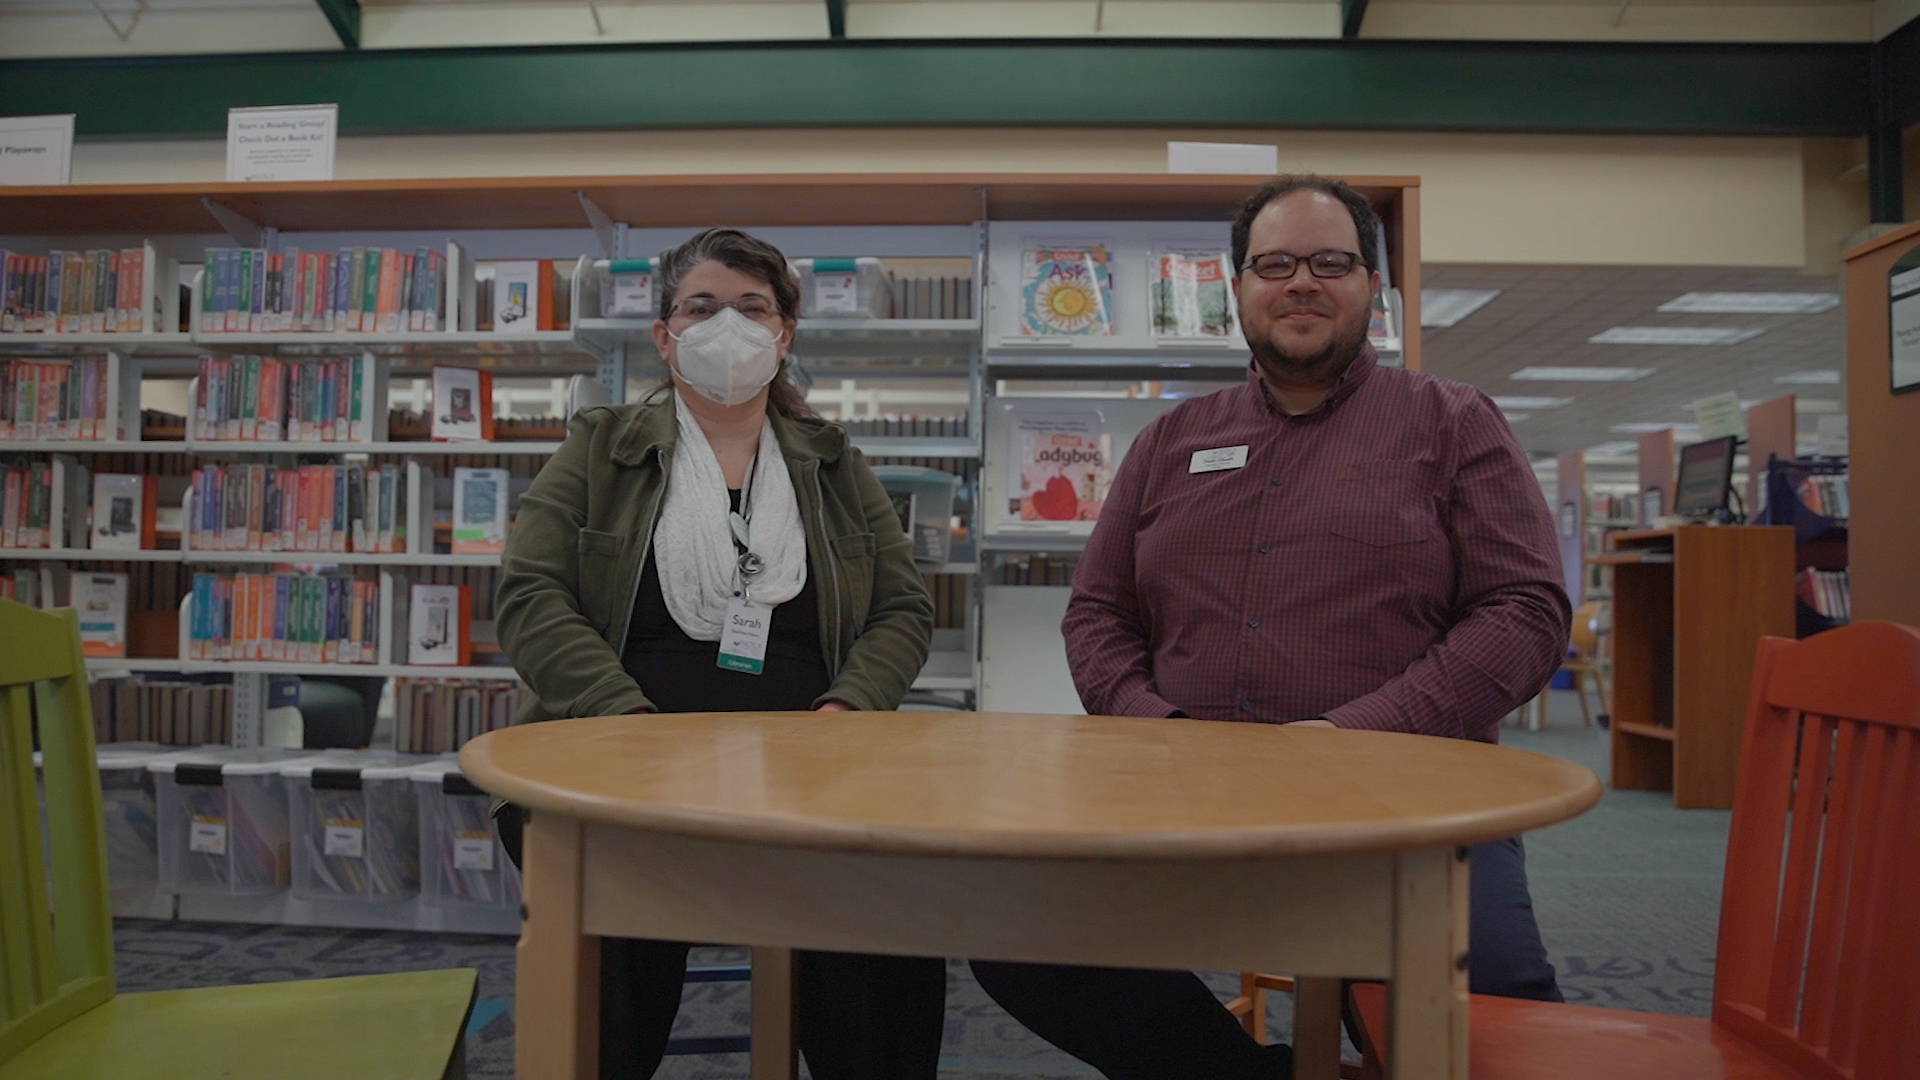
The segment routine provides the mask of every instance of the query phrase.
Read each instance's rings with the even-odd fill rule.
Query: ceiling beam
[[[1363,24],[1369,0],[1341,0],[1342,20],[1342,37],[1348,39],[1358,38]]]
[[[315,0],[345,49],[354,50],[359,48],[361,31],[361,8],[359,0]]]
[[[338,102],[342,135],[726,127],[921,126],[1090,126],[1798,136],[1864,136],[1872,125],[1871,45],[1709,45],[1355,40],[1256,42],[1075,41],[967,42],[848,41],[343,51],[244,55],[0,60],[0,100],[20,115],[77,113],[77,133],[85,138],[221,137],[229,107],[305,101]],[[512,93],[467,93],[476,87],[512,87]],[[715,82],[715,69],[736,74]]]
[[[846,21],[847,7],[847,0],[825,0],[830,37],[834,39],[845,39],[847,35]]]

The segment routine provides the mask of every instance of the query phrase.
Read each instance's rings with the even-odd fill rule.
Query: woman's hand
[[[853,711],[851,706],[836,700],[830,700],[817,707],[815,711],[826,711],[830,712],[845,711]]]

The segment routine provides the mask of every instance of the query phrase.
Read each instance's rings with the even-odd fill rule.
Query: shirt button
[[[1260,625],[1260,621],[1258,617],[1249,618],[1247,625],[1251,628],[1256,628]]]
[[[1270,483],[1274,486],[1279,486],[1283,484],[1283,479],[1280,477],[1271,477]]]
[[[1252,711],[1252,703],[1250,699],[1244,699],[1240,704],[1240,709],[1243,711],[1248,712]]]
[[[1258,546],[1258,552],[1261,554],[1265,554],[1270,552],[1270,544],[1263,543]]]

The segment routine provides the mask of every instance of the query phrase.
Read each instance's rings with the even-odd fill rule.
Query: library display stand
[[[1732,803],[1745,712],[1758,640],[1763,636],[1792,637],[1795,628],[1793,590],[1794,534],[1778,526],[1684,526],[1611,533],[1608,554],[1597,557],[1612,568],[1612,785],[1620,789],[1672,790],[1676,807],[1727,809]]]
[[[1851,592],[1848,577],[1848,548],[1849,534],[1848,463],[1842,459],[1781,460],[1770,456],[1765,473],[1766,496],[1763,521],[1792,528],[1794,536],[1795,603],[1797,636],[1803,638],[1846,624],[1850,618]]]
[[[1003,441],[1014,413],[1092,407],[1110,440],[1109,475],[1140,428],[1180,397],[1243,379],[1249,355],[1237,332],[1173,336],[1154,320],[1153,273],[1165,251],[1213,259],[1228,249],[1228,221],[1255,182],[1239,175],[837,175],[608,177],[17,188],[0,191],[0,248],[35,251],[81,235],[141,247],[152,274],[134,333],[0,333],[0,361],[106,359],[95,427],[0,439],[0,465],[65,455],[95,472],[161,476],[159,536],[138,551],[94,551],[82,540],[0,550],[0,573],[129,572],[136,576],[129,655],[89,659],[96,677],[151,673],[232,681],[232,746],[245,750],[262,742],[270,675],[507,681],[516,677],[481,634],[468,667],[408,664],[405,606],[409,583],[473,582],[489,593],[499,556],[451,552],[446,529],[453,466],[511,467],[520,489],[560,444],[557,437],[447,443],[388,428],[389,410],[438,364],[484,369],[497,378],[570,379],[568,407],[636,400],[664,375],[646,316],[612,277],[710,224],[741,222],[819,275],[852,267],[855,303],[842,312],[815,281],[796,336],[797,381],[937,379],[965,382],[965,421],[918,428],[848,422],[855,446],[873,460],[940,469],[960,477],[955,512],[963,521],[944,563],[923,565],[944,614],[910,703],[973,708],[988,685],[998,701],[1076,701],[1064,669],[1041,671],[1019,650],[982,650],[983,634],[1000,644],[1058,635],[1058,596],[984,604],[985,588],[1062,587],[1092,523],[1027,523],[1006,512],[1016,471]],[[338,925],[514,930],[517,882],[491,881],[459,834],[480,831],[452,776],[413,776],[421,854],[417,892],[385,903],[330,895],[325,826],[312,811],[345,781],[327,768],[357,770],[366,809],[395,807],[387,764],[300,763],[293,778],[263,762],[190,762],[182,783],[176,746],[146,748],[155,770],[127,797],[129,836],[140,838],[141,798],[154,798],[153,864],[128,860],[127,912]],[[198,263],[213,246],[326,252],[369,244],[445,255],[440,330],[233,332],[202,323],[210,279]],[[309,465],[396,467],[407,538],[398,550],[248,551],[197,536],[192,473],[206,466]],[[265,575],[286,565],[374,582],[372,663],[298,661],[197,651],[192,574]],[[356,418],[334,441],[255,441],[189,423],[169,432],[141,425],[142,380],[203,378],[203,361],[265,356],[290,364],[330,362],[357,373]],[[1347,177],[1381,212],[1389,295],[1376,342],[1384,363],[1420,368],[1419,180],[1405,177]],[[1029,248],[1103,247],[1112,261],[1105,334],[1022,331],[1022,261]],[[548,259],[559,269],[553,329],[501,334],[482,329],[474,273],[501,259]],[[224,801],[267,847],[234,845],[225,856],[155,846],[192,840],[190,800]],[[880,267],[889,260],[965,267],[882,301]],[[322,846],[296,865],[252,866],[262,849],[311,841]],[[1219,326],[1216,311],[1179,325]],[[449,845],[429,858],[430,836]]]

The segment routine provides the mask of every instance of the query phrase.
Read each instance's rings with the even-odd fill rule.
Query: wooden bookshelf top
[[[436,229],[577,228],[587,224],[576,193],[583,193],[614,219],[639,228],[734,223],[751,226],[970,224],[979,220],[1225,220],[1258,183],[1256,177],[1158,174],[926,174],[691,175],[354,180],[323,182],[41,186],[0,189],[0,235],[149,234],[208,233],[218,229],[201,200],[214,199],[257,224],[287,231],[364,231]],[[1420,183],[1417,177],[1359,176],[1345,178],[1384,208]]]

